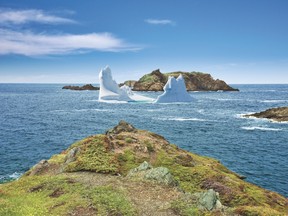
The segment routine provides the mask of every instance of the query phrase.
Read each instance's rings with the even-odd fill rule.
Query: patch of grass
[[[126,149],[122,155],[122,153],[118,154],[118,161],[120,165],[120,169],[119,172],[124,175],[128,173],[129,170],[134,168],[138,166],[137,162],[136,164],[136,159],[135,154],[132,150]]]
[[[83,194],[84,196],[88,196],[91,200],[94,207],[96,207],[98,215],[128,215],[126,216],[132,215],[130,216],[136,215],[136,211],[131,204],[127,199],[125,195],[122,191],[116,190],[110,186],[103,186],[101,187],[97,187],[91,190],[89,190],[88,194],[86,190]]]
[[[171,203],[171,208],[177,215],[186,216],[196,215],[198,216],[205,215],[199,211],[197,207],[197,206],[189,204],[189,203],[181,199],[177,199]]]
[[[268,207],[258,206],[242,206],[237,208],[233,211],[239,215],[246,216],[276,216],[287,215],[283,213],[282,214],[279,212]]]
[[[102,173],[117,173],[118,171],[118,164],[116,159],[112,152],[111,152],[107,149],[107,145],[108,145],[105,140],[106,136],[96,136],[91,139],[87,140],[80,145],[76,144],[81,148],[77,156],[76,160],[70,163],[65,167],[65,171],[71,172],[76,171],[92,171]]]
[[[78,209],[86,209],[90,206],[97,211],[97,215],[135,215],[135,210],[126,197],[123,191],[116,190],[111,187],[88,187],[84,186],[70,178],[58,176],[36,176],[30,177],[24,177],[16,181],[0,186],[0,215],[18,216],[21,215],[30,215],[53,216],[66,215]]]
[[[148,152],[150,153],[154,152],[154,145],[148,140],[144,140],[144,143],[147,148]]]
[[[143,76],[139,81],[140,82],[154,82],[154,80],[152,75],[147,74]]]
[[[32,177],[24,177],[18,180],[11,183],[5,185],[2,189],[5,193],[0,195],[0,215],[63,215],[63,212],[67,212],[67,211],[75,206],[85,204],[85,200],[82,199],[79,192],[84,188],[78,184],[73,184],[66,178],[61,177],[35,176]],[[57,191],[61,191],[61,195],[53,196]]]
[[[133,139],[129,137],[127,137],[126,139],[125,137],[125,142],[128,143],[132,143],[133,141]]]

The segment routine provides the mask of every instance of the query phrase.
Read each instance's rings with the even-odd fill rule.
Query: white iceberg
[[[155,102],[156,103],[165,103],[184,102],[190,102],[194,100],[189,94],[186,89],[186,87],[183,76],[180,74],[178,78],[176,80],[173,76],[169,76],[168,80],[164,87],[163,88],[164,92],[163,94],[158,96]]]
[[[120,89],[117,83],[112,77],[111,70],[108,65],[105,68],[100,71],[99,76],[100,83],[99,98],[100,101],[105,100],[126,101],[131,101],[132,99],[128,96],[127,92],[122,89]]]
[[[113,80],[111,70],[108,65],[105,68],[100,71],[99,76],[100,85],[99,96],[99,101],[110,102],[139,102],[137,101],[144,102],[151,102],[154,100],[153,99],[140,95],[133,93],[130,87],[125,85],[120,88],[115,80]]]

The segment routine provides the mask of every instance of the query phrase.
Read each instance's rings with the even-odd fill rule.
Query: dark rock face
[[[90,84],[87,84],[83,86],[72,86],[70,85],[62,87],[62,89],[77,90],[97,90],[101,89],[98,87],[94,87],[94,86]]]
[[[187,91],[240,91],[237,89],[235,89],[226,84],[224,81],[218,79],[214,80],[212,76],[209,74],[197,72],[180,72],[182,71],[167,73],[161,73],[159,69],[157,69],[148,74],[145,75],[141,78],[137,82],[133,83],[133,86],[128,83],[125,84],[129,86],[135,91],[163,91],[163,88],[167,81],[169,76],[177,78],[181,73],[185,81]]]
[[[288,121],[288,107],[280,107],[276,108],[273,108],[266,110],[262,112],[246,115],[244,116],[247,117],[265,118],[266,118],[271,120],[280,122],[284,121]]]

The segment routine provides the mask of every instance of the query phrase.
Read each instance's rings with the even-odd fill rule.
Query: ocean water
[[[279,106],[288,106],[288,85],[231,85],[234,87],[239,88],[241,92],[194,92],[190,95],[196,100],[192,103],[164,104],[138,103],[101,103],[97,101],[98,97],[98,91],[78,91],[62,90],[62,84],[0,84],[0,182],[4,182],[18,177],[32,166],[42,159],[47,159],[63,150],[76,141],[93,134],[103,133],[109,128],[113,127],[122,119],[132,124],[138,128],[150,130],[163,136],[172,143],[176,144],[180,147],[199,154],[213,157],[217,159],[230,169],[247,177],[247,181],[257,184],[267,189],[275,191],[287,197],[288,193],[288,123],[274,123],[266,120],[242,118],[241,114],[256,112]],[[140,94],[155,98],[161,93],[149,92],[143,92]]]

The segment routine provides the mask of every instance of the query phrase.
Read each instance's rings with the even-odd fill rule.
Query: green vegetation
[[[106,141],[104,136],[96,136],[83,142],[79,142],[71,146],[74,147],[80,147],[80,150],[77,156],[75,161],[69,163],[65,169],[65,171],[71,172],[80,171],[93,171],[103,173],[116,173],[118,170],[118,164],[116,159],[114,155],[110,152],[109,153],[108,145]]]
[[[94,213],[98,215],[117,215],[120,213],[123,215],[135,215],[135,210],[127,199],[124,192],[116,190],[109,186],[92,187],[86,187],[79,183],[77,183],[72,179],[59,176],[35,176],[31,177],[26,177],[12,183],[10,183],[0,190],[0,215],[36,215],[63,215],[64,212],[77,215],[87,212]]]
[[[109,130],[111,134],[91,136],[75,143],[66,150],[59,154],[51,157],[40,172],[33,172],[29,171],[17,181],[0,185],[0,216],[5,215],[101,215],[139,215],[149,210],[150,212],[171,210],[178,215],[223,215],[218,211],[210,211],[199,210],[197,204],[183,198],[183,194],[192,194],[196,192],[202,192],[211,189],[219,193],[221,203],[228,207],[227,212],[234,214],[251,216],[256,215],[284,215],[287,211],[288,200],[276,193],[268,191],[240,179],[238,175],[229,170],[218,161],[207,157],[203,157],[183,150],[174,145],[168,143],[162,136],[142,130],[113,134],[113,130]],[[158,185],[140,181],[133,181],[126,176],[130,170],[139,166],[143,161],[147,161],[154,167],[166,167],[179,184],[178,188]],[[164,196],[159,201],[158,196]]]

